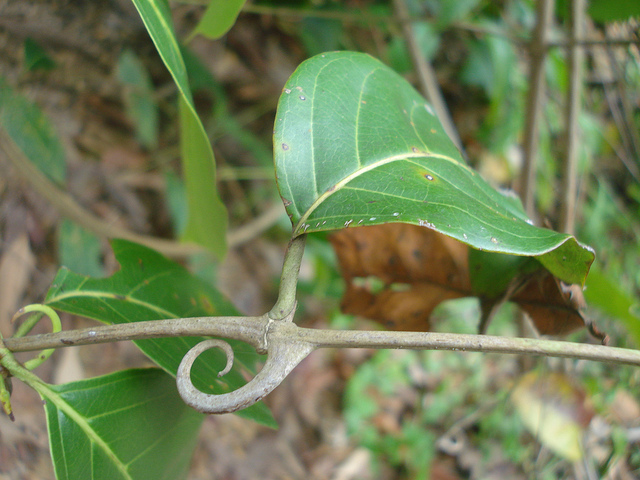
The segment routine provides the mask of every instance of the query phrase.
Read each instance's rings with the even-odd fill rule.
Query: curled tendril
[[[33,304],[24,307],[17,311],[10,322],[15,322],[17,318],[27,313],[36,312],[36,314],[29,317],[20,327],[14,336],[17,338],[22,337],[28,334],[43,316],[48,316],[52,323],[52,332],[57,333],[61,331],[61,321],[59,316],[51,307],[40,304]],[[56,349],[44,349],[33,358],[24,363],[24,367],[29,370],[33,370],[47,360]]]
[[[267,360],[262,369],[252,380],[242,387],[232,392],[223,394],[206,394],[197,389],[193,384],[190,377],[193,363],[200,354],[209,349],[216,347],[222,349],[227,356],[227,364],[225,368],[219,375],[220,376],[229,371],[233,362],[233,352],[229,344],[221,340],[208,340],[201,342],[192,348],[184,357],[177,371],[177,387],[180,395],[187,405],[203,413],[216,414],[234,412],[252,405],[262,399],[277,387],[298,363],[314,350],[314,346],[305,342],[275,339],[267,348]]]

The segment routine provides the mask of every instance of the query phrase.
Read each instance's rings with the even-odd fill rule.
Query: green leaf
[[[35,387],[44,398],[52,459],[57,479],[131,479],[184,479],[198,439],[198,432],[204,417],[184,404],[175,389],[175,383],[171,377],[159,369],[133,369],[59,386],[40,384]]]
[[[601,269],[593,267],[587,280],[585,292],[585,297],[589,304],[608,315],[616,318],[622,321],[637,346],[640,346],[640,316],[638,312],[638,306],[640,302],[626,291],[618,278],[611,278],[611,275],[606,275]]]
[[[162,319],[205,316],[224,316],[239,315],[233,305],[216,290],[177,264],[150,249],[125,240],[112,240],[112,247],[121,269],[108,278],[96,279],[76,274],[65,268],[60,269],[47,295],[46,304],[54,308],[100,321],[109,324],[115,324]],[[227,362],[224,354],[217,349],[208,350],[200,356],[192,371],[193,381],[201,390],[212,393],[224,393],[234,390],[247,383],[242,372],[248,371],[253,373],[260,358],[252,347],[237,341],[229,341],[236,355],[233,369],[219,380],[217,376]],[[136,345],[157,364],[175,377],[179,363],[188,350],[203,339],[202,337],[180,337],[135,341]],[[259,403],[237,414],[269,426],[276,425],[265,404]]]
[[[125,88],[124,90],[125,104],[128,117],[135,123],[136,135],[141,144],[147,148],[152,149],[156,147],[158,142],[159,118],[158,106],[154,94],[153,85],[145,66],[132,50],[128,49],[119,56],[117,70],[119,79]]]
[[[201,34],[206,37],[213,40],[221,37],[231,29],[246,0],[210,0],[209,4],[203,16],[192,35]]]
[[[226,251],[227,212],[217,193],[214,155],[205,130],[197,114],[189,87],[187,72],[173,28],[169,6],[166,0],[133,0],[136,7],[162,59],[170,73],[180,93],[180,116],[183,172],[187,189],[189,215],[183,239],[201,244],[211,250],[217,257],[222,258]]]
[[[227,225],[226,210],[219,198],[215,187],[216,183],[215,163],[206,160],[211,150],[211,146],[207,137],[202,135],[199,130],[201,126],[199,119],[193,116],[186,101],[182,97],[179,101],[179,113],[181,129],[180,141],[181,153],[183,164],[183,176],[187,195],[188,219],[183,235],[184,240],[191,240],[206,246],[220,259],[224,256],[226,249],[226,231]]]
[[[583,283],[594,257],[594,252],[571,236],[536,227],[530,224],[518,199],[494,190],[474,171],[467,166],[424,99],[398,74],[368,55],[352,52],[333,52],[314,57],[301,64],[288,81],[279,102],[274,133],[274,152],[276,175],[281,196],[294,227],[294,237],[303,233],[393,222],[411,223],[431,228],[480,250],[535,257],[555,276],[568,283]]]
[[[600,22],[604,22],[625,21],[633,17],[640,17],[640,2],[632,0],[592,0],[589,2],[588,13],[593,19]]]
[[[97,236],[75,223],[64,218],[59,225],[58,230],[58,250],[59,264],[64,266],[81,274],[97,277],[104,276],[104,269],[101,261],[102,253],[101,241]]]
[[[469,249],[468,257],[471,288],[475,295],[489,299],[496,299],[505,293],[510,283],[514,277],[527,274],[541,268],[539,263],[531,257],[515,256],[473,249]]]
[[[54,69],[56,66],[56,62],[51,58],[40,44],[28,36],[24,41],[24,68],[28,71],[44,70],[46,71]]]
[[[52,180],[60,184],[64,182],[66,175],[66,168],[65,153],[61,143],[50,121],[39,108],[13,89],[0,76],[0,126],[24,153],[30,161]]]

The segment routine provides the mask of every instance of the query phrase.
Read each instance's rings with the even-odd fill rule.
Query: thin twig
[[[523,145],[524,155],[524,165],[522,175],[521,196],[527,213],[532,220],[535,216],[535,190],[540,118],[542,116],[545,93],[545,61],[547,54],[547,46],[555,0],[539,0],[537,4],[537,18],[534,36],[530,45],[530,87],[527,99],[526,122]]]
[[[569,51],[569,82],[568,99],[566,109],[566,155],[564,159],[564,165],[561,190],[562,194],[560,209],[560,230],[570,234],[574,233],[575,225],[577,193],[578,158],[580,143],[579,118],[581,109],[583,74],[584,50],[575,40],[583,35],[586,18],[586,0],[573,0],[571,8],[571,39],[574,40]]]
[[[49,345],[44,348],[57,348],[146,339],[170,337],[195,336],[222,336],[233,339],[242,340],[259,349],[261,343],[261,339],[269,319],[265,315],[258,317],[204,317],[158,320],[110,325],[104,325],[54,333],[32,335],[23,337],[11,337],[3,340],[6,347],[13,352],[23,352],[40,350],[39,345]]]
[[[635,125],[634,116],[635,109],[629,100],[625,80],[624,68],[621,68],[612,47],[609,44],[606,48],[611,69],[613,73],[615,85],[617,89],[617,94],[622,110],[618,127],[622,138],[627,140],[624,143],[631,157],[636,159],[636,161],[640,160],[640,136]]]
[[[336,20],[343,23],[360,24],[387,24],[393,20],[392,15],[375,13],[365,10],[360,11],[352,10],[338,10],[286,7],[278,7],[245,3],[242,9],[243,13],[262,15],[271,15],[279,17],[304,18],[315,18]],[[504,38],[515,44],[522,44],[529,40],[523,35],[515,35],[505,30],[498,28],[465,21],[452,22],[448,27],[481,35],[490,35]],[[640,44],[640,40],[636,38],[615,38],[601,39],[579,38],[574,42],[586,46],[605,45],[622,46]],[[564,48],[571,45],[572,40],[559,40],[547,43],[548,48]],[[411,15],[406,18],[411,22],[418,21],[433,22],[433,17],[428,15]],[[193,0],[189,3],[207,5],[209,0]]]
[[[80,205],[71,195],[61,189],[37,168],[26,156],[4,129],[0,127],[0,151],[4,151],[6,157],[18,174],[63,215],[99,236],[107,238],[121,238],[133,241],[150,247],[170,257],[184,257],[206,251],[202,246],[192,243],[184,243],[136,233],[105,221]],[[261,215],[236,230],[228,232],[227,241],[230,248],[236,247],[250,240],[274,225],[285,211],[281,205],[275,204]]]
[[[439,119],[442,124],[445,131],[450,138],[465,158],[466,156],[461,140],[441,92],[437,80],[436,74],[432,67],[423,54],[417,41],[411,21],[409,17],[409,12],[405,0],[395,0],[393,2],[397,17],[401,24],[404,37],[414,65],[416,69],[421,90],[433,106]]]

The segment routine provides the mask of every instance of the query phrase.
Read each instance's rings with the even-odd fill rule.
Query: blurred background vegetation
[[[325,352],[302,365],[269,402],[282,426],[279,434],[235,420],[213,419],[194,460],[192,478],[524,478],[638,478],[640,474],[640,372],[632,368],[588,363],[448,352]],[[541,39],[537,2],[526,0],[491,2],[479,0],[277,0],[247,2],[226,35],[206,16],[207,1],[171,3],[196,105],[214,147],[220,194],[229,212],[230,250],[223,263],[203,251],[180,252],[180,259],[230,297],[242,312],[261,315],[274,301],[283,249],[291,232],[273,178],[271,139],[276,103],[286,79],[301,61],[323,51],[344,49],[368,52],[394,68],[425,93],[429,82],[441,93],[469,163],[496,187],[520,190],[523,182],[535,47]],[[97,217],[107,230],[121,228],[151,237],[179,238],[185,227],[187,197],[180,172],[177,92],[134,8],[125,0],[106,2],[22,2],[3,0],[0,4],[0,242],[0,329],[8,334],[8,320],[21,305],[41,299],[60,264],[87,275],[105,276],[117,269],[104,236],[97,235],[87,216]],[[587,281],[587,316],[611,337],[612,346],[640,347],[640,4],[623,0],[592,0],[585,8],[584,30],[576,42],[571,40],[571,0],[550,2],[551,18],[544,30],[541,113],[535,144],[535,217],[544,225],[560,229],[564,163],[566,158],[570,47],[583,49],[576,179],[575,235],[596,250],[597,260]],[[326,235],[310,237],[301,278],[300,323],[337,328],[372,328],[372,324],[339,313],[342,279]],[[95,353],[57,354],[47,375],[62,382],[142,360],[126,347],[106,347],[101,362]],[[61,215],[61,206],[42,199],[44,187],[14,165],[25,161],[9,142],[20,143],[37,168],[89,214],[70,220]],[[436,311],[438,331],[475,333],[479,314],[475,300],[447,302]],[[13,478],[49,478],[50,471],[34,477],[19,451],[10,433],[1,433],[2,448],[11,451]],[[515,308],[507,303],[489,329],[491,334],[510,335],[533,334],[517,326]],[[594,342],[586,332],[578,332],[569,339]],[[84,325],[80,319],[65,318],[67,328]],[[233,448],[254,453],[249,462]],[[427,62],[427,77],[420,69],[418,57]],[[22,415],[31,430],[33,418]]]

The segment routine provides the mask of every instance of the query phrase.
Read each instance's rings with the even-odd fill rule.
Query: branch
[[[179,336],[213,336],[241,340],[268,354],[268,359],[260,373],[244,387],[228,394],[212,395],[201,393],[190,382],[190,369],[197,356],[208,348],[220,347],[229,353],[223,342],[197,344],[185,357],[178,370],[178,388],[185,402],[203,413],[227,413],[252,405],[274,390],[291,370],[312,351],[318,348],[357,348],[468,351],[490,353],[538,355],[571,358],[640,366],[640,351],[603,346],[538,339],[461,334],[377,331],[342,331],[302,328],[291,322],[294,311],[280,321],[270,319],[268,314],[260,317],[209,317],[162,320],[105,326],[52,334],[44,334],[21,338],[4,339],[5,348],[13,352],[136,339]],[[228,365],[234,360],[228,355]]]
[[[185,243],[136,233],[105,221],[80,205],[72,196],[60,188],[38,169],[29,159],[3,128],[0,127],[0,151],[4,151],[6,157],[23,180],[27,182],[55,208],[58,212],[97,235],[106,238],[121,238],[133,241],[150,247],[170,257],[184,257],[200,252],[207,251],[202,246],[192,243]],[[235,230],[228,232],[228,244],[230,248],[236,247],[250,240],[275,224],[283,212],[282,206],[278,204],[268,209],[260,216]]]
[[[584,49],[575,41],[583,35],[585,22],[586,4],[585,0],[573,0],[571,8],[571,37],[572,41],[569,51],[569,83],[568,100],[566,108],[566,155],[564,161],[564,167],[561,190],[562,194],[560,209],[560,229],[566,233],[573,234],[575,226],[577,191],[577,167],[580,142],[579,119],[582,96],[582,79],[584,56]]]
[[[524,152],[524,164],[522,176],[522,183],[520,191],[526,212],[532,220],[535,215],[535,190],[540,118],[543,112],[542,108],[544,103],[545,89],[545,61],[547,54],[548,37],[554,8],[554,0],[538,0],[537,5],[537,21],[533,39],[530,46],[530,88],[527,101],[527,112],[523,146]]]

